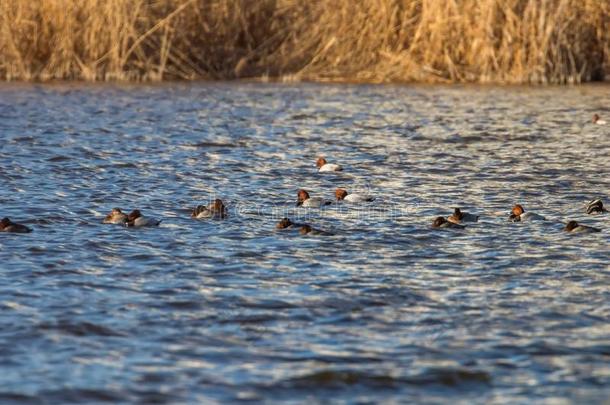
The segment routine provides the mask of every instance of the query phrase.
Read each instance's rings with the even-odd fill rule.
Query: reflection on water
[[[301,396],[367,402],[387,400],[443,402],[454,396],[464,401],[597,400],[608,398],[610,341],[610,216],[586,216],[584,202],[598,196],[610,203],[610,126],[591,125],[593,111],[609,118],[609,87],[522,88],[265,85],[240,83],[128,87],[63,85],[3,85],[0,89],[0,214],[34,228],[30,235],[0,234],[1,402],[137,401],[168,402],[259,400],[293,400]],[[336,187],[368,192],[378,198],[367,206],[335,206],[311,211],[295,207],[297,189],[306,188],[312,196],[332,198]],[[159,229],[130,229],[99,224],[114,206],[164,218]],[[483,218],[463,231],[429,229],[435,215],[448,215],[456,205]],[[227,220],[193,221],[189,210],[216,197],[222,197],[231,209]],[[336,235],[303,237],[293,231],[275,232],[275,222],[285,214]],[[508,210],[517,202],[552,220],[541,223],[507,223]],[[567,218],[603,228],[601,234],[578,236],[560,232]],[[314,159],[321,154],[345,167],[342,173],[317,174]]]

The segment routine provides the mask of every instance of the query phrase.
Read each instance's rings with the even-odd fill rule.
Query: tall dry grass
[[[564,83],[603,79],[610,71],[610,0],[208,0],[0,0],[0,76],[7,80],[42,80],[59,79],[106,80],[225,79],[248,77],[276,77],[291,80],[405,81],[447,82]]]

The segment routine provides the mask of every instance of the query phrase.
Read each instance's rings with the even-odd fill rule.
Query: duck
[[[289,218],[283,217],[276,225],[276,229],[280,230],[287,229],[291,229],[299,227],[303,226],[300,224],[292,222]]]
[[[566,232],[577,233],[588,233],[601,232],[601,229],[589,226],[583,225],[578,224],[576,221],[570,220],[566,225],[564,229]]]
[[[127,220],[127,215],[120,210],[122,209],[114,207],[111,211],[104,219],[103,222],[105,224],[124,224]]]
[[[335,192],[336,200],[339,201],[343,201],[351,203],[355,203],[370,202],[375,198],[365,194],[349,194],[345,189],[337,188]]]
[[[227,217],[227,210],[222,200],[216,199],[210,203],[206,206],[202,205],[198,205],[191,213],[191,217],[196,219],[211,218],[221,219]]]
[[[452,222],[448,221],[448,220],[441,216],[435,218],[432,224],[433,229],[434,228],[447,228],[464,229],[465,227],[466,226],[462,225]]]
[[[458,224],[462,222],[477,222],[479,218],[479,216],[473,214],[467,213],[461,211],[460,208],[455,208],[453,214],[447,218],[448,221],[454,223]]]
[[[593,214],[600,214],[608,212],[608,211],[605,207],[604,209],[603,203],[601,199],[596,199],[589,202],[586,207],[586,213],[590,215]]]
[[[139,210],[135,209],[127,217],[125,224],[125,226],[130,227],[153,227],[158,226],[161,222],[161,220],[153,219],[155,218],[144,217]]]
[[[32,232],[32,229],[24,225],[12,222],[7,216],[0,221],[0,232],[24,233],[27,233]]]
[[[332,172],[341,171],[343,170],[342,166],[338,165],[339,164],[328,163],[324,157],[319,157],[317,160],[316,164],[319,172]]]
[[[302,235],[332,235],[332,233],[314,228],[307,224],[305,224],[300,227],[299,233]]]
[[[514,222],[520,222],[536,220],[545,220],[546,218],[541,215],[530,212],[525,212],[523,206],[517,203],[512,209],[509,217],[509,221]]]
[[[597,113],[593,115],[592,120],[593,123],[599,125],[605,125],[607,122],[605,120],[601,119],[601,118]]]
[[[299,207],[299,206],[313,208],[318,208],[325,205],[329,205],[333,202],[316,197],[314,198],[310,198],[309,194],[305,189],[300,189],[297,193],[297,201],[296,206]]]

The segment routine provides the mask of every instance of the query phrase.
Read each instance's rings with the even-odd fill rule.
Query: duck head
[[[214,212],[212,213],[219,215],[223,219],[226,215],[226,207],[221,199],[215,199],[213,203],[212,204],[212,208],[210,209]]]
[[[221,199],[215,199],[212,206],[213,210],[220,211],[224,211],[225,207],[224,204]]]
[[[512,209],[511,211],[512,215],[519,216],[523,214],[525,212],[523,206],[519,204],[516,204]]]
[[[565,230],[569,232],[573,230],[579,226],[579,224],[575,221],[571,220],[573,221],[569,221],[566,225]]]
[[[135,225],[135,220],[138,218],[142,217],[141,211],[136,209],[130,212],[125,219],[125,224],[128,228]]]
[[[1,221],[0,219],[0,229],[4,229],[12,224],[12,223],[8,217],[4,217]]]
[[[142,217],[140,210],[135,209],[137,210],[133,210],[130,214],[127,215],[126,222],[132,222],[136,220],[138,218]]]
[[[348,194],[346,190],[345,189],[337,188],[335,192],[335,194],[337,201],[341,201],[345,199],[345,198]]]
[[[191,216],[192,218],[196,218],[200,213],[207,209],[204,205],[197,205],[192,211]]]
[[[124,215],[121,209],[117,207],[116,207],[111,210],[111,211],[105,218],[105,220],[112,220],[112,219],[121,215]]]
[[[588,204],[587,209],[587,214],[598,213],[602,213],[606,211],[604,207],[603,208],[603,203],[601,199],[596,199],[598,200],[594,200]]]
[[[304,235],[308,234],[312,232],[312,227],[309,225],[303,225],[300,229],[300,234]]]
[[[280,220],[276,226],[276,229],[285,229],[293,225],[293,224],[288,218],[284,218]]]
[[[437,228],[448,222],[444,217],[439,216],[434,219],[432,226],[433,228]]]
[[[304,201],[310,198],[310,197],[307,191],[303,189],[299,189],[297,193],[297,201],[296,205],[297,207],[302,205]]]

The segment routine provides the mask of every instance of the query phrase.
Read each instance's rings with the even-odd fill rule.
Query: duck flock
[[[375,197],[365,194],[349,193],[344,189],[338,187],[335,191],[335,200],[333,201],[317,197],[311,197],[307,190],[301,189],[297,191],[297,207],[314,208],[319,208],[329,205],[341,203],[361,204],[373,201]],[[160,225],[162,220],[144,216],[139,209],[135,209],[127,214],[120,208],[113,208],[102,222],[106,224],[112,224],[130,227],[155,227]],[[455,208],[453,213],[447,217],[439,216],[433,219],[431,228],[445,228],[464,229],[469,222],[478,222],[480,216],[463,211],[459,208]],[[191,217],[195,219],[225,219],[228,215],[227,208],[221,199],[215,199],[207,205],[199,205],[192,210]],[[298,229],[301,234],[324,235],[332,235],[332,233],[314,228],[310,224],[296,223],[287,218],[282,218],[276,225],[276,229]],[[508,217],[509,222],[546,221],[545,217],[536,213],[526,212],[522,204],[516,204],[512,209]],[[16,223],[5,217],[0,222],[0,232],[25,233],[32,232],[32,229],[22,224]],[[565,224],[564,231],[572,233],[586,233],[601,232],[599,228],[580,224],[574,220],[570,220]],[[590,215],[604,214],[609,211],[604,207],[602,200],[598,198],[591,201],[585,207],[586,213]],[[328,163],[324,157],[319,157],[316,162],[319,172],[336,172],[344,170],[340,164]],[[596,114],[593,119],[594,123],[600,124],[600,117]]]

